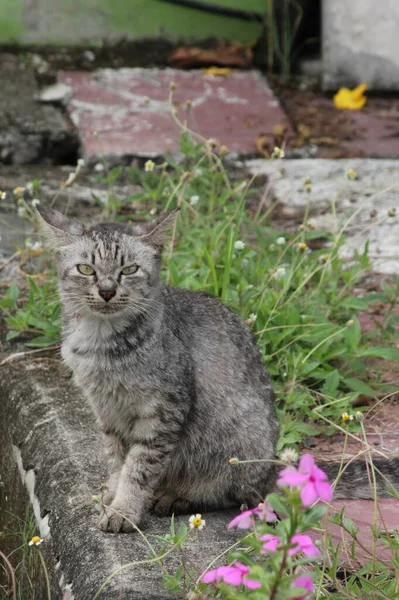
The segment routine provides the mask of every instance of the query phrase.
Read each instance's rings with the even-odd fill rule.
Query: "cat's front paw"
[[[111,506],[104,507],[103,511],[99,519],[99,527],[102,531],[116,533],[121,532],[130,533],[136,530],[135,526],[139,526],[140,519],[130,510],[123,507],[115,506],[111,505]]]

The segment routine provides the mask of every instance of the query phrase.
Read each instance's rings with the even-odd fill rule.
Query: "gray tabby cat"
[[[250,332],[235,314],[215,298],[208,295],[169,287],[160,279],[160,263],[165,231],[176,211],[162,215],[152,223],[145,225],[102,224],[86,229],[84,225],[49,208],[39,207],[43,228],[55,250],[60,293],[64,310],[62,356],[73,372],[75,382],[88,399],[104,437],[110,472],[104,503],[109,506],[100,517],[100,528],[105,531],[132,531],[132,526],[121,514],[137,525],[151,508],[158,514],[187,513],[243,504],[256,505],[275,485],[275,469],[271,463],[265,462],[233,467],[227,463],[231,457],[273,459],[279,431],[270,380]]]
[[[100,528],[105,531],[132,531],[132,525],[120,515],[138,525],[151,508],[159,515],[198,512],[242,504],[255,505],[275,486],[276,474],[274,463],[262,462],[231,467],[227,462],[231,457],[273,459],[279,430],[270,380],[250,332],[236,315],[212,296],[168,287],[160,278],[161,255],[165,232],[176,211],[162,215],[154,222],[144,225],[102,224],[90,228],[49,208],[39,207],[43,228],[55,250],[60,293],[64,309],[62,356],[73,372],[75,382],[88,399],[104,437],[110,473],[103,499],[108,507],[100,517]],[[366,498],[371,496],[364,460],[348,464],[334,494],[335,498]],[[399,459],[388,461],[375,460],[373,465],[399,486]],[[376,471],[378,495],[387,496],[390,484]],[[323,465],[331,480],[336,475],[339,465]]]

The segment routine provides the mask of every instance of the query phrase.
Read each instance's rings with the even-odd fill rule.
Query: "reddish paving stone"
[[[388,567],[393,568],[394,553],[382,537],[374,537],[373,531],[378,533],[386,532],[391,533],[398,530],[399,518],[399,500],[391,499],[379,499],[376,508],[373,501],[363,500],[333,500],[332,505],[324,522],[327,533],[331,535],[333,546],[340,544],[340,566],[355,571],[368,562],[376,559],[384,562]],[[352,555],[352,546],[353,538],[340,526],[330,522],[331,517],[336,513],[340,512],[344,507],[344,517],[352,519],[358,529],[357,538],[359,543],[355,545],[355,556]],[[311,532],[311,537],[315,540],[322,540],[319,533]]]
[[[178,108],[180,119],[187,121],[188,127],[206,138],[215,138],[231,151],[246,155],[255,154],[255,138],[261,133],[272,139],[272,130],[275,125],[289,124],[285,115],[263,76],[255,71],[232,71],[226,78],[207,75],[199,70],[190,71],[125,68],[118,70],[105,69],[91,73],[83,72],[61,72],[58,80],[72,87],[72,95],[67,107],[68,112],[82,140],[85,157],[89,160],[105,155],[155,157],[169,151],[178,151],[180,130],[173,119],[168,101],[170,82],[175,81],[174,101]],[[186,100],[192,101],[189,111],[185,104]]]
[[[341,499],[332,501],[332,508],[329,512],[329,516],[345,507],[344,515],[352,519],[359,530],[358,538],[363,547],[356,545],[356,559],[352,558],[351,548],[352,538],[340,526],[326,522],[327,531],[331,534],[335,547],[340,541],[341,545],[341,564],[350,569],[355,569],[372,559],[373,552],[378,559],[391,564],[393,553],[382,539],[378,539],[374,547],[373,527],[383,530],[394,531],[399,529],[399,500],[394,498],[378,499],[376,520],[374,517],[375,509],[374,500],[359,500]],[[396,401],[380,405],[366,413],[364,421],[369,444],[373,446],[376,458],[393,457],[398,456],[399,439],[399,405]],[[338,434],[328,438],[323,438],[312,451],[321,466],[323,461],[341,461],[344,439],[344,434]],[[345,456],[346,461],[356,455],[359,451],[364,450],[364,444],[348,437]],[[320,537],[314,534],[314,539]]]

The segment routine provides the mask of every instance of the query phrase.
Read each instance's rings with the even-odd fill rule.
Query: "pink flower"
[[[228,584],[235,586],[243,585],[250,589],[256,589],[261,587],[261,583],[254,580],[244,578],[249,572],[249,568],[238,561],[234,561],[231,566],[224,566],[208,571],[202,578],[203,583],[213,583],[217,584],[218,582],[223,581]]]
[[[291,598],[291,600],[304,600],[312,593],[313,589],[313,582],[310,576],[304,575],[299,577],[298,577],[292,581],[291,587],[293,588],[297,587],[306,590],[306,593]]]
[[[265,503],[261,503],[253,509],[248,510],[243,512],[231,520],[228,526],[228,528],[236,527],[246,529],[252,527],[253,523],[253,518],[255,515],[259,517],[260,520],[268,522],[276,521],[277,517],[272,508],[266,501]]]
[[[291,538],[290,543],[295,543],[297,547],[294,547],[288,550],[288,555],[292,556],[293,555],[300,551],[306,556],[309,557],[316,556],[320,554],[320,552],[316,546],[314,545],[312,540],[309,536],[302,534],[297,534]]]
[[[265,542],[262,547],[263,547],[262,554],[263,554],[267,553],[264,551],[275,552],[276,552],[277,548],[282,545],[282,543],[278,536],[271,534],[267,534],[259,538],[260,540]]]
[[[281,473],[277,483],[282,486],[293,487],[301,487],[301,499],[304,507],[309,507],[319,498],[327,502],[331,502],[333,491],[331,486],[328,482],[326,473],[319,468],[315,463],[314,458],[309,454],[304,454],[301,458],[298,470],[292,466],[286,467]]]

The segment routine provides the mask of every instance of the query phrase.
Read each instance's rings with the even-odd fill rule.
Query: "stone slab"
[[[101,156],[128,157],[137,156],[154,158],[168,151],[177,152],[179,148],[179,138],[181,131],[172,118],[171,107],[168,102],[170,82],[177,82],[174,97],[180,119],[187,122],[188,127],[206,138],[215,138],[231,151],[248,156],[256,152],[255,139],[260,134],[271,135],[274,126],[282,123],[287,124],[287,119],[266,81],[258,72],[233,71],[226,77],[215,77],[200,70],[184,71],[169,69],[162,70],[156,69],[125,68],[117,70],[105,69],[93,73],[77,72],[60,72],[58,80],[72,88],[72,97],[66,107],[82,141],[85,158],[89,161],[98,160]],[[191,100],[191,109],[186,108],[186,100]]]
[[[23,63],[19,62],[17,57],[7,54],[0,54],[0,77],[1,83],[0,106],[0,164],[20,164],[35,163],[45,160],[51,163],[62,163],[77,155],[79,144],[78,138],[68,122],[64,118],[53,106],[42,105],[34,100],[38,87],[33,72],[25,68]]]
[[[347,221],[346,231],[347,240],[341,250],[343,257],[351,258],[355,251],[362,251],[365,243],[369,242],[369,253],[375,273],[397,274],[399,269],[399,210],[398,201],[399,179],[399,160],[358,159],[344,159],[340,160],[314,159],[268,161],[256,159],[244,162],[246,166],[253,175],[266,175],[270,181],[271,189],[265,205],[270,205],[277,200],[276,212],[286,224],[290,221],[296,224],[302,220],[308,202],[313,228],[337,233]],[[312,189],[309,194],[304,187],[304,180],[307,176],[312,182]],[[347,180],[346,173],[352,168],[358,176],[355,180]],[[331,210],[334,202],[336,214]],[[394,215],[388,217],[388,210]]]
[[[45,540],[41,546],[50,572],[53,598],[81,600],[90,600],[107,577],[124,564],[148,559],[148,548],[139,535],[107,534],[97,529],[97,510],[90,497],[99,493],[99,487],[106,475],[105,458],[94,420],[85,402],[72,385],[65,368],[57,366],[57,360],[43,361],[29,360],[25,361],[0,370],[0,438],[1,442],[0,471],[5,487],[0,490],[0,530],[9,524],[9,513],[16,511],[16,499],[12,492],[18,473],[27,489],[38,527],[37,533]],[[132,600],[166,600],[174,597],[167,593],[161,582],[161,569],[157,564],[133,565],[111,581],[101,597],[110,600],[125,598]],[[207,527],[201,532],[194,532],[187,544],[187,557],[201,570],[236,540],[235,532],[227,530],[226,525],[237,511],[206,514]],[[153,535],[166,535],[169,530],[170,519],[151,516],[144,531],[154,545]],[[181,563],[181,555],[177,551],[165,560],[172,573]],[[188,515],[177,519],[177,526],[181,521],[188,522]]]
[[[381,90],[399,90],[399,40],[398,36],[399,6],[397,0],[388,0],[355,2],[349,3],[345,0],[322,0],[322,24],[323,84],[325,89],[334,89],[341,86],[351,87],[363,82],[367,82],[370,89]]]

